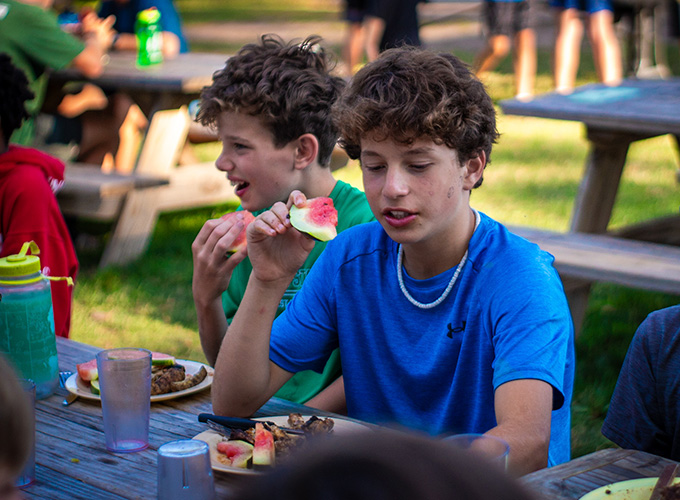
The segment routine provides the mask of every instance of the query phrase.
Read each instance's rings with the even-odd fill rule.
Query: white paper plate
[[[181,397],[204,390],[212,384],[214,373],[213,367],[194,361],[176,359],[176,363],[185,367],[186,375],[192,375],[198,372],[202,366],[206,368],[207,374],[204,380],[195,386],[184,390],[163,394],[153,395],[149,398],[152,403]],[[100,400],[100,396],[92,393],[89,384],[81,380],[75,372],[73,375],[66,380],[65,385],[66,390],[83,398],[94,400]]]
[[[623,481],[606,485],[590,492],[580,498],[580,500],[648,500],[659,477],[652,477]],[[680,478],[676,478],[672,484],[680,483]]]
[[[234,467],[221,463],[217,457],[218,453],[216,448],[218,443],[224,440],[224,436],[216,431],[209,430],[196,435],[193,439],[204,441],[209,445],[211,458],[211,465],[213,470],[232,474],[251,475],[261,474],[263,472],[252,469],[246,469]],[[340,435],[369,429],[369,427],[363,424],[349,420],[334,418],[333,435],[337,434]],[[276,416],[257,418],[253,420],[271,421],[280,426],[287,426],[288,415]],[[302,416],[306,421],[310,416]],[[318,417],[323,419],[323,416]]]

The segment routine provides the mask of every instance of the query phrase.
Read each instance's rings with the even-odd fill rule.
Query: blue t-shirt
[[[181,23],[180,17],[171,0],[130,0],[124,3],[117,2],[116,0],[106,0],[102,2],[99,12],[100,17],[105,18],[111,15],[116,15],[116,20],[113,27],[117,32],[124,33],[134,33],[137,13],[152,7],[156,7],[160,13],[160,21],[163,31],[172,32],[180,39],[180,52],[184,53],[189,51],[188,43],[183,33]]]
[[[675,460],[680,460],[680,306],[674,306],[651,313],[640,326],[633,337],[622,367],[602,430],[603,435],[623,448],[629,448],[641,450]]]
[[[348,229],[330,242],[286,311],[273,323],[270,360],[290,372],[306,369],[321,370],[329,354],[339,345],[349,415],[366,421],[422,430],[434,435],[445,433],[485,432],[495,426],[494,389],[506,382],[518,379],[542,379],[554,388],[549,466],[564,462],[570,458],[570,408],[574,371],[573,326],[560,279],[552,264],[554,258],[481,213],[481,221],[470,242],[468,260],[451,292],[441,304],[425,311],[410,304],[399,288],[396,271],[398,246],[376,222]],[[415,299],[428,304],[440,296],[454,273],[453,269],[427,280],[414,280],[404,272],[405,285]]]

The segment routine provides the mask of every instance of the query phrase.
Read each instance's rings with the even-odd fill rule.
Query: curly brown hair
[[[25,102],[33,98],[34,94],[29,88],[29,83],[24,72],[13,64],[10,56],[4,53],[0,53],[0,125],[5,143],[9,142],[10,137],[14,131],[20,127],[24,119],[29,118],[29,114],[25,108]]]
[[[213,84],[204,88],[201,94],[201,102],[197,120],[205,126],[215,126],[219,116],[223,111],[244,113],[261,118],[273,134],[275,147],[280,148],[306,133],[312,133],[319,141],[318,163],[324,166],[329,166],[331,154],[337,141],[338,132],[331,116],[332,107],[339,97],[345,85],[344,79],[330,74],[331,62],[324,48],[320,46],[321,36],[311,36],[300,43],[291,42],[285,43],[276,35],[263,35],[258,44],[249,44],[242,47],[236,55],[228,59],[225,68],[213,74]]]
[[[488,162],[493,144],[498,138],[495,111],[492,101],[482,84],[462,61],[450,54],[433,52],[415,47],[403,47],[384,51],[378,59],[364,67],[357,73],[334,110],[336,122],[340,131],[340,144],[352,159],[359,159],[361,138],[374,133],[378,139],[390,138],[404,144],[410,144],[419,138],[428,137],[436,144],[443,144],[457,151],[460,161],[464,162],[484,151]]]

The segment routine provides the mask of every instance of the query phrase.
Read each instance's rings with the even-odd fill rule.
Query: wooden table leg
[[[585,165],[586,171],[580,184],[572,213],[570,231],[602,234],[606,231],[612,212],[622,173],[630,143],[638,138],[621,134],[611,133],[589,128],[586,134],[592,146]],[[591,282],[571,280],[565,287],[576,335],[580,332],[587,306]]]

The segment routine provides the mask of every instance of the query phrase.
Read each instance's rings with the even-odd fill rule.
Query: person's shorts
[[[54,119],[53,126],[49,134],[44,141],[48,144],[68,144],[72,143],[79,144],[82,140],[82,124],[79,117],[69,118],[59,115],[54,115]]]
[[[531,2],[527,0],[517,1],[487,1],[483,3],[482,17],[485,29],[486,36],[504,35],[510,37],[514,36],[516,33],[525,29],[534,27],[535,10]]]
[[[591,14],[599,11],[606,10],[613,11],[613,7],[612,0],[550,0],[549,4],[553,7],[557,7],[563,9],[576,9]]]
[[[351,23],[359,23],[363,22],[366,13],[368,1],[366,0],[346,0],[345,5],[345,20]]]

